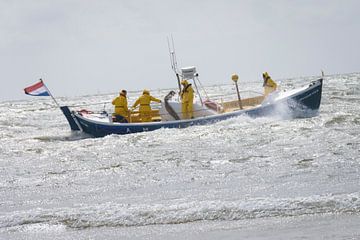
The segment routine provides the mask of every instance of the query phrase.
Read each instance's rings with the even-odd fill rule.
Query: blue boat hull
[[[258,117],[282,115],[282,114],[286,113],[286,117],[294,118],[309,117],[316,115],[320,106],[321,100],[323,79],[319,79],[319,80],[312,82],[307,89],[271,104],[263,105],[247,110],[242,110],[194,119],[188,120],[180,120],[164,122],[138,123],[108,123],[90,120],[75,112],[70,112],[67,106],[61,108],[69,123],[72,130],[85,132],[95,137],[101,137],[112,134],[125,134],[156,130],[162,128],[183,128],[195,125],[204,125],[231,118],[242,115],[247,115],[254,118]]]

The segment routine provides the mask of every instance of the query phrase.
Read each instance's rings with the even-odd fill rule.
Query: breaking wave
[[[50,142],[67,141],[74,141],[90,138],[91,136],[85,133],[81,132],[72,132],[68,135],[60,136],[40,136],[34,137],[34,139],[43,142]]]
[[[155,204],[151,205],[139,204],[121,204],[107,203],[69,208],[47,209],[39,208],[26,211],[19,211],[6,214],[0,217],[0,228],[14,228],[29,224],[40,224],[63,225],[69,228],[75,228],[77,229],[99,227],[139,226],[186,223],[200,221],[214,221],[221,220],[232,221],[248,219],[272,217],[286,217],[316,214],[335,213],[360,213],[360,192],[350,194],[338,195],[313,196],[289,199],[287,198],[281,199],[261,198],[239,201],[213,201],[191,202],[176,204]]]

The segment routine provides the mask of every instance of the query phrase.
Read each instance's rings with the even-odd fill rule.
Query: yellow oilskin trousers
[[[183,88],[183,89],[181,93],[182,107],[182,115],[183,119],[189,119],[193,118],[193,105],[194,91],[190,83]]]
[[[182,115],[183,119],[189,119],[193,118],[193,103],[191,102],[182,102]]]
[[[264,93],[265,97],[269,95],[269,94],[277,89],[277,84],[269,77],[268,77],[265,84],[264,89]]]
[[[135,108],[140,104],[139,110],[140,118],[142,122],[151,122],[152,118],[151,115],[151,111],[150,102],[153,101],[161,103],[160,102],[162,101],[156,98],[155,98],[148,94],[143,94],[143,95],[139,97],[133,105],[132,108]]]
[[[128,117],[128,113],[129,113],[127,100],[125,96],[121,95],[117,97],[112,101],[112,103],[115,107],[115,115],[120,115],[126,118]]]

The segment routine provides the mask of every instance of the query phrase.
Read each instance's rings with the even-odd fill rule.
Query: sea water
[[[156,131],[125,135],[111,135],[101,138],[93,138],[81,133],[72,133],[64,116],[49,98],[36,97],[23,101],[1,102],[0,110],[0,239],[242,239],[360,239],[360,73],[325,76],[321,106],[318,116],[301,119],[262,118],[254,119],[242,116],[204,126],[195,126],[183,129],[161,129]],[[61,104],[96,111],[112,111],[111,101],[117,94],[105,94],[57,99]],[[219,85],[205,88],[209,97],[225,98],[236,93],[233,85]],[[281,88],[292,88],[305,85],[318,77],[300,77],[281,81]],[[261,92],[261,83],[245,83],[240,88],[257,89]],[[163,98],[169,90],[152,90],[152,95]],[[133,102],[140,92],[129,93],[129,103]]]

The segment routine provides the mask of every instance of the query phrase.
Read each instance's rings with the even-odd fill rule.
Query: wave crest
[[[313,196],[304,198],[284,199],[261,198],[239,201],[213,201],[191,202],[176,204],[155,204],[151,205],[139,204],[138,205],[106,203],[95,205],[68,208],[52,209],[54,210],[40,208],[26,211],[19,211],[6,214],[0,218],[0,228],[17,227],[28,224],[32,224],[45,223],[53,225],[63,225],[70,228],[78,228],[76,229],[100,227],[139,226],[165,224],[176,224],[200,221],[206,220],[211,221],[221,220],[230,221],[259,218],[272,217],[280,217],[297,216],[313,214],[336,213],[360,213],[360,197],[359,193],[351,193],[353,194],[339,195]]]

